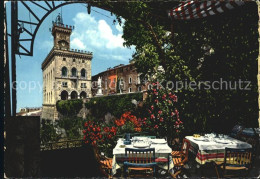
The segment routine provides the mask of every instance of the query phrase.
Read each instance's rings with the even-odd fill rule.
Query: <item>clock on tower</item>
[[[61,49],[70,49],[70,36],[72,32],[72,27],[67,25],[65,26],[62,22],[62,18],[58,16],[60,16],[59,14],[54,23],[53,21],[52,34],[54,38],[54,47]]]

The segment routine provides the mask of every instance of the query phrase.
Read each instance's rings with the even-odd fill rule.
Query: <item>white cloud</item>
[[[101,47],[111,49],[120,48],[124,48],[123,46],[124,40],[122,37],[122,27],[120,27],[118,23],[116,26],[117,31],[118,30],[117,35],[116,33],[112,31],[112,29],[105,20],[101,20],[97,21],[95,18],[90,15],[86,13],[81,12],[76,15],[77,16],[73,19],[75,23],[75,30],[72,35],[72,41],[76,38],[82,42],[86,43],[89,45],[96,47]],[[73,46],[77,47],[74,43]]]
[[[83,43],[79,38],[75,38],[71,41],[71,45],[78,49],[86,49],[86,47]]]

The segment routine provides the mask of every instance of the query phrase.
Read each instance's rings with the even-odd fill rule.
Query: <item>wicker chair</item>
[[[190,144],[189,140],[188,140],[184,138],[183,141],[183,142],[182,146],[181,151],[174,151],[173,150],[172,155],[174,166],[176,170],[174,174],[171,174],[172,177],[175,178],[181,174],[184,166],[188,161],[188,156],[189,152]]]
[[[252,153],[251,149],[238,149],[226,148],[225,151],[225,155],[224,162],[215,162],[215,167],[218,178],[223,177],[227,177],[236,176],[240,173],[238,172],[244,171],[245,173],[245,177],[249,172],[250,167],[251,169],[251,163]],[[233,172],[233,174],[230,173]],[[229,175],[228,173],[229,171]]]
[[[185,155],[187,151],[187,154],[190,147],[190,142],[186,139],[184,137],[183,142],[181,148],[181,150],[179,151],[172,151],[171,154],[173,158],[175,157],[179,157]]]
[[[111,175],[112,169],[112,158],[108,158],[104,156],[102,156],[99,152],[98,147],[95,145],[93,145],[94,154],[96,159],[98,163],[98,166],[100,171],[103,176],[108,178],[112,178],[112,173]]]

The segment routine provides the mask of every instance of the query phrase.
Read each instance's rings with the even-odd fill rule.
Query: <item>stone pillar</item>
[[[258,121],[259,127],[260,129],[260,94],[259,96],[260,92],[260,46],[259,46],[259,50],[258,63],[258,73],[257,77],[258,83],[258,96],[259,94],[258,98],[258,102],[259,116]],[[260,44],[260,3],[259,0],[257,1],[256,2],[258,6],[258,13],[259,17],[258,24],[259,40],[258,38],[259,42],[259,43]]]

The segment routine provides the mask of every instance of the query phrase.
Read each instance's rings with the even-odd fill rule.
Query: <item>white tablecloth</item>
[[[214,138],[211,140],[210,140],[207,138],[204,139],[206,140],[200,141],[198,139],[194,139],[193,136],[186,136],[186,140],[187,139],[192,142],[198,145],[198,150],[216,150],[225,149],[226,147],[231,148],[235,148],[242,149],[251,148],[253,147],[249,144],[245,142],[229,137],[223,140],[228,143],[223,144],[218,142],[218,138]],[[203,138],[205,137],[201,137],[199,138]]]
[[[173,163],[171,156],[172,149],[169,147],[167,143],[163,144],[156,144],[152,143],[149,148],[155,148],[155,156],[156,158],[169,159],[169,170],[172,170],[174,166]],[[125,148],[135,148],[133,145],[133,143],[129,145],[125,145],[125,147],[121,147],[119,146],[123,145],[123,140],[119,140],[118,139],[117,144],[113,150],[113,154],[112,169],[112,175],[116,174],[116,170],[122,167],[122,164],[119,165],[116,161],[117,158],[121,158],[125,157]],[[168,162],[166,165],[160,164],[158,164],[159,167],[164,169],[168,169]],[[148,140],[152,141],[155,139],[150,139]]]
[[[244,149],[248,148],[252,148],[253,147],[249,144],[245,142],[229,137],[225,139],[224,138],[224,143],[220,143],[219,139],[217,138],[213,138],[212,140],[205,138],[205,140],[203,141],[199,141],[198,139],[194,139],[193,136],[186,136],[186,140],[187,138],[189,140],[191,144],[190,151],[195,154],[196,158],[195,159],[199,164],[203,165],[208,162],[224,162],[225,150],[226,147],[231,148]]]

